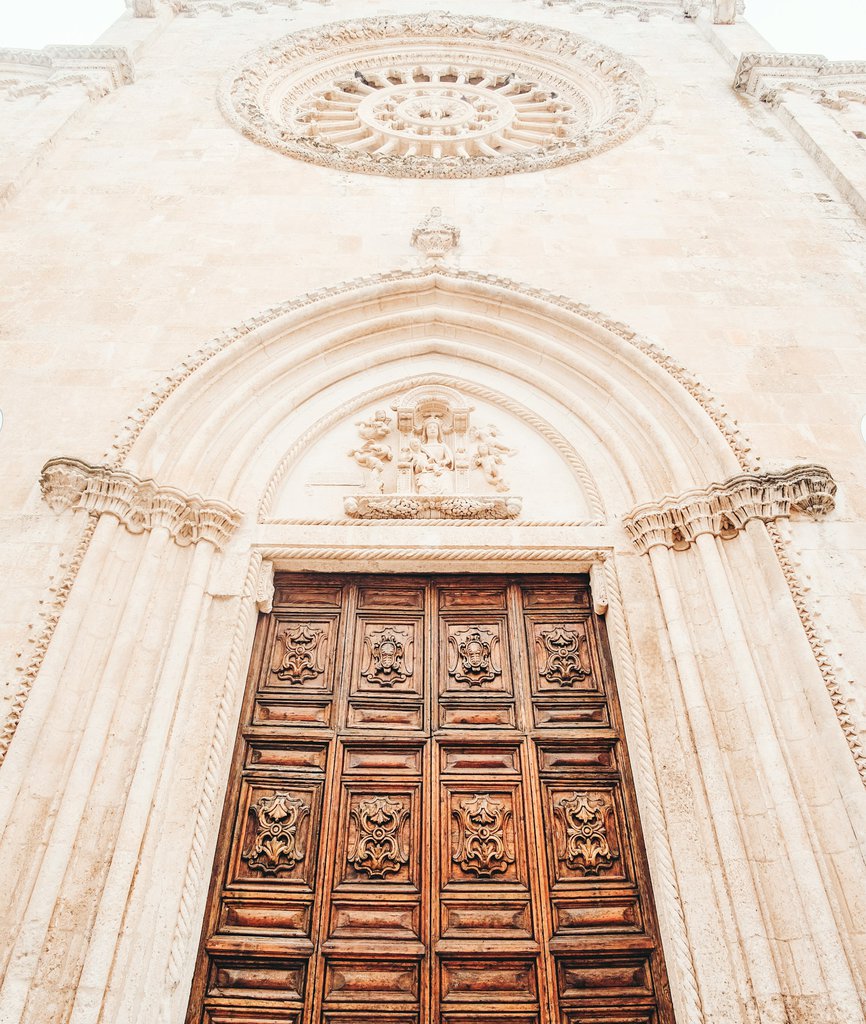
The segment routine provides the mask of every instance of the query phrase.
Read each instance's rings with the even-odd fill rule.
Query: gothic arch
[[[583,306],[502,279],[440,270],[388,274],[325,290],[272,309],[213,341],[169,374],[125,426],[109,451],[102,478],[160,495],[160,514],[133,524],[113,504],[74,512],[84,539],[57,627],[4,769],[8,796],[0,802],[0,821],[20,812],[23,834],[45,834],[6,913],[18,935],[0,1013],[18,1021],[21,995],[34,986],[42,947],[55,940],[54,905],[98,893],[72,1019],[176,1019],[189,975],[257,607],[267,607],[265,562],[282,568],[362,566],[462,568],[592,570],[596,603],[609,620],[675,1001],[681,1021],[754,1019],[736,993],[747,990],[760,1013],[772,1014],[808,968],[826,1020],[862,1019],[852,950],[816,835],[824,825],[800,796],[810,755],[790,737],[779,707],[794,704],[826,751],[826,781],[839,821],[863,805],[863,794],[850,786],[851,765],[805,636],[781,652],[772,645],[777,624],[793,637],[799,628],[766,527],[758,519],[743,525],[737,549],[704,532],[677,563],[663,545],[638,556],[620,520],[634,505],[695,489],[753,468],[745,441],[705,389],[651,343]],[[504,544],[494,525],[465,531],[442,526],[437,551],[408,525],[398,539],[342,526],[299,527],[255,522],[287,451],[320,414],[316,402],[356,381],[359,393],[378,375],[392,382],[442,370],[447,360],[455,380],[472,381],[474,372],[525,408],[540,398],[550,424],[584,460],[607,516],[603,523],[544,529],[513,527]],[[44,767],[42,786],[59,794],[55,816],[44,822],[23,798],[28,767],[56,723],[52,704],[76,696],[65,722],[70,755]],[[73,838],[88,827],[108,773],[129,747],[137,767],[114,796],[122,809],[108,833],[114,852],[73,853]],[[201,512],[200,494],[216,496],[205,514],[245,514],[230,539],[236,519],[180,548],[164,524],[186,492],[185,516]],[[808,901],[811,932],[796,963],[776,948],[786,901]],[[776,836],[781,872],[797,864],[795,890],[765,884],[758,850]],[[734,713],[738,729],[761,744],[741,755],[725,723]],[[764,786],[770,814],[743,815],[749,793]],[[745,590],[737,575],[749,561],[763,584]],[[694,968],[706,957],[725,964],[710,981]],[[8,834],[0,858],[18,853],[20,841]],[[641,631],[629,625],[628,608],[643,608]],[[148,883],[160,878],[159,897],[147,899]]]

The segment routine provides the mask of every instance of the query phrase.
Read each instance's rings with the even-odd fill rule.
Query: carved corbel
[[[659,545],[675,550],[686,550],[700,534],[710,534],[726,540],[736,536],[751,519],[769,522],[789,517],[794,510],[813,517],[831,512],[835,506],[836,484],[828,470],[818,465],[803,465],[785,472],[738,475],[721,484],[713,484],[704,489],[688,491],[677,497],[665,497],[660,502],[640,505],[625,517],[624,525],[636,546],[644,553]]]
[[[187,494],[176,488],[161,486],[152,480],[142,480],[128,472],[105,466],[93,466],[81,460],[60,458],[50,460],[43,468],[40,484],[44,500],[57,513],[69,509],[83,509],[95,516],[106,514],[114,515],[128,531],[136,534],[159,527],[165,528],[178,545],[184,546],[206,540],[219,549],[223,548],[240,523],[241,513],[222,501]]]
[[[590,567],[590,587],[595,615],[604,616],[607,612],[609,604],[604,564],[600,562],[594,562]]]
[[[272,612],[275,592],[274,577],[274,563],[268,560],[263,560],[260,566],[256,584],[256,608],[261,613],[268,614]]]

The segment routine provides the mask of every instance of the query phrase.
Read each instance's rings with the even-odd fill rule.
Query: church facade
[[[847,1024],[866,1020],[866,484],[866,64],[774,52],[729,0],[512,0],[508,3],[359,0],[138,0],[95,45],[0,51],[3,271],[2,322],[2,738],[0,742],[0,1020],[14,1024]]]

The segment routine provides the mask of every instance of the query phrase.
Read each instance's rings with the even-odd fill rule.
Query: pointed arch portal
[[[51,629],[10,726],[0,823],[17,822],[0,843],[0,862],[23,879],[5,910],[14,940],[0,997],[0,1018],[18,1023],[58,948],[75,977],[72,1022],[183,1019],[258,615],[271,609],[273,573],[497,574],[516,587],[525,573],[557,573],[578,581],[607,632],[676,1019],[682,1024],[781,1020],[788,1010],[839,1024],[863,1019],[852,946],[836,877],[825,862],[836,829],[849,828],[863,848],[864,791],[788,585],[778,517],[789,517],[798,500],[789,496],[737,517],[723,483],[766,496],[745,442],[705,388],[655,346],[626,327],[568,300],[484,275],[437,270],[388,274],[325,290],[267,311],[211,342],[166,376],[124,426],[99,468],[64,459],[46,467],[43,489],[79,543],[62,614]],[[297,474],[306,454],[377,402],[425,383],[451,387],[498,412],[555,460],[569,486],[568,514],[534,514],[508,522],[363,522],[308,514]],[[63,932],[62,907],[74,901],[93,907],[86,945]],[[56,796],[48,819],[28,794],[41,750],[64,751],[40,762],[40,787]],[[622,518],[643,506],[643,547],[635,548]],[[777,929],[793,909],[805,932],[792,944]],[[820,793],[815,791],[812,749],[824,755]],[[20,869],[23,837],[41,836]],[[709,525],[694,527],[696,505]]]

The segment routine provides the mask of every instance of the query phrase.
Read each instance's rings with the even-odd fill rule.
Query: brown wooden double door
[[[188,1019],[201,1024],[670,1024],[672,1016],[603,622],[593,615],[586,577],[277,576],[274,612],[260,620]]]

